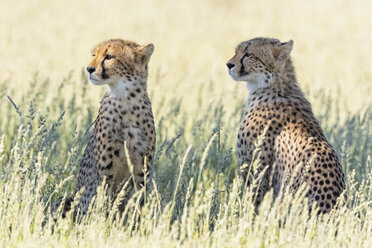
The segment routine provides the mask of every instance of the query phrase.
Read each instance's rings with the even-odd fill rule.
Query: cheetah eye
[[[95,57],[95,54],[92,54],[93,57]]]
[[[114,58],[114,56],[107,54],[105,58],[107,60],[112,60],[110,59]]]

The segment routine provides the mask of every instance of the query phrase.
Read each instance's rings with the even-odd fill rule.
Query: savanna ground
[[[0,192],[0,246],[101,247],[183,246],[188,247],[372,247],[372,241],[372,141],[372,44],[372,19],[370,13],[372,2],[360,0],[340,1],[267,1],[222,1],[173,1],[169,0],[149,1],[96,1],[2,0],[0,11]],[[308,215],[305,201],[301,193],[273,202],[270,193],[261,206],[259,215],[255,216],[250,201],[253,192],[242,190],[235,145],[237,132],[244,110],[247,94],[244,83],[238,83],[229,78],[225,63],[233,54],[235,46],[240,42],[258,36],[276,37],[284,41],[294,39],[293,60],[297,70],[298,81],[305,92],[328,138],[339,155],[347,180],[347,205],[323,217]],[[129,205],[123,219],[115,218],[115,210],[106,215],[107,204],[101,190],[90,218],[76,225],[70,216],[55,223],[49,215],[51,205],[60,197],[73,192],[80,160],[104,90],[89,83],[83,68],[90,62],[93,45],[110,38],[121,38],[133,40],[142,44],[151,42],[155,44],[155,51],[150,62],[148,89],[152,102],[157,132],[156,164],[146,192],[137,192],[146,195],[144,206],[139,210],[134,201]]]

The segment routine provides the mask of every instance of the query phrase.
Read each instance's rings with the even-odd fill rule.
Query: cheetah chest
[[[150,164],[153,154],[155,139],[155,132],[151,110],[142,109],[142,112],[137,105],[131,106],[125,106],[112,100],[107,100],[102,103],[99,115],[96,122],[95,131],[96,146],[94,154],[98,163],[98,168],[102,176],[115,177],[118,184],[125,178],[129,178],[133,172],[135,175],[143,173],[145,156]]]

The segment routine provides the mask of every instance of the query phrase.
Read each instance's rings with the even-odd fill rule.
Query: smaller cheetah
[[[288,186],[291,191],[295,192],[303,180],[309,187],[307,194],[310,204],[315,202],[320,211],[324,213],[329,212],[336,203],[337,199],[345,189],[344,176],[340,163],[334,150],[327,140],[318,122],[314,116],[310,103],[307,101],[298,85],[290,57],[290,53],[293,46],[293,41],[282,43],[277,39],[265,38],[256,38],[243,42],[237,46],[235,54],[227,63],[230,76],[237,81],[245,81],[249,92],[247,110],[239,131],[237,141],[237,148],[240,165],[248,165],[243,171],[243,175],[250,185],[252,180],[252,170],[247,169],[253,160],[259,159],[260,164],[256,173],[253,177],[257,177],[260,172],[264,173],[256,198],[256,208],[261,201],[264,195],[270,188],[274,188],[274,196],[278,195],[281,188]],[[258,156],[253,157],[258,137],[263,137],[262,144]]]
[[[107,92],[102,101],[95,123],[94,130],[85,150],[80,166],[76,191],[78,191],[84,187],[84,191],[77,208],[81,214],[85,214],[92,199],[96,194],[97,187],[102,183],[104,176],[113,193],[120,191],[121,185],[128,182],[132,188],[144,185],[145,175],[145,162],[148,169],[151,169],[154,153],[156,139],[155,134],[154,120],[151,107],[151,103],[147,94],[148,63],[155,47],[152,44],[141,46],[133,42],[119,39],[111,39],[100,44],[94,49],[93,59],[87,68],[90,81],[96,85],[105,85]],[[129,168],[127,153],[133,167],[133,171]],[[125,202],[119,208],[123,210]],[[125,152],[124,144],[129,152]],[[135,180],[136,185],[132,184]]]

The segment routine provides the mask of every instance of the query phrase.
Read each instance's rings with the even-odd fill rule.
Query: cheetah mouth
[[[235,71],[234,73],[233,68],[232,68],[228,70],[228,72],[231,77],[235,77]]]
[[[89,80],[97,82],[98,81],[102,81],[100,79],[92,75],[89,75]]]
[[[236,81],[240,81],[240,77],[237,75],[236,71],[232,68],[231,70],[230,68],[228,72],[231,78]]]
[[[104,82],[101,81],[105,81],[93,75],[89,75],[89,79],[92,84],[96,85],[100,85]]]

